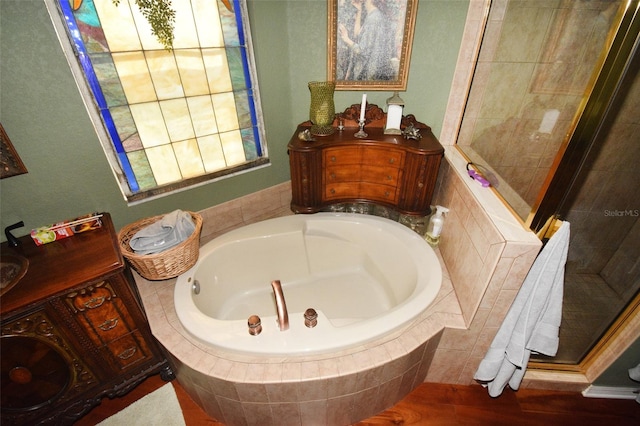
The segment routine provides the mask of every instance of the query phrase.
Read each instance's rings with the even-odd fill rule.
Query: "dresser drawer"
[[[115,363],[115,367],[119,369],[124,369],[146,359],[149,355],[149,352],[139,331],[135,331],[127,335],[123,336],[116,340],[110,343],[105,347],[111,358]]]
[[[327,149],[324,154],[324,163],[325,167],[329,167],[338,165],[359,164],[362,159],[362,155],[361,151],[359,147],[346,147],[348,148],[343,147],[339,148],[335,148]]]
[[[363,182],[360,185],[360,189],[359,193],[362,198],[389,203],[395,203],[397,200],[397,187],[393,186],[374,184]]]
[[[79,291],[73,292],[67,295],[67,301],[71,307],[77,320],[81,323],[88,336],[96,346],[102,346],[114,340],[131,332],[135,327],[127,322],[127,310],[109,282],[105,281],[89,286]]]
[[[101,343],[105,344],[132,331],[127,326],[121,315],[116,312],[114,308],[104,312],[107,315],[96,315],[91,321],[96,336],[100,339]],[[109,307],[113,308],[113,304]]]
[[[359,192],[360,182],[354,182],[352,183],[343,183],[329,184],[325,186],[325,200],[333,200],[349,198],[354,198],[354,194],[358,194]]]
[[[360,167],[356,165],[350,165],[352,166],[336,167],[328,167],[325,171],[325,183],[328,185],[334,183],[359,181],[361,178]]]
[[[393,186],[397,186],[401,172],[400,169],[388,167],[377,166],[363,165],[361,170],[360,177],[362,182],[376,183]]]
[[[330,201],[344,199],[369,199],[375,201],[379,201],[387,203],[395,203],[397,200],[397,187],[388,185],[384,185],[364,182],[354,183],[339,183],[326,186],[324,201]]]
[[[396,149],[391,149],[372,147],[363,147],[362,164],[376,166],[392,167],[401,168],[404,158],[404,152]]]

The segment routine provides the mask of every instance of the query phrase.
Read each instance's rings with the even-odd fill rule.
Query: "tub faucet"
[[[288,313],[284,296],[282,289],[281,283],[279,280],[275,280],[271,282],[271,284],[274,293],[277,312],[277,321],[280,331],[284,331],[289,329],[289,324]]]

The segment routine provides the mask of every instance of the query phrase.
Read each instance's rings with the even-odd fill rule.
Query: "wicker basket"
[[[199,241],[202,225],[202,218],[198,213],[188,212],[193,218],[195,225],[195,230],[186,240],[175,246],[159,253],[141,255],[134,252],[129,245],[130,241],[138,231],[163,218],[163,215],[147,218],[125,226],[120,231],[118,236],[121,252],[133,268],[143,277],[149,280],[163,280],[176,277],[191,268],[198,261],[199,249]]]

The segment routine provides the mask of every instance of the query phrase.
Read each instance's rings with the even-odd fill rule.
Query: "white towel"
[[[493,397],[499,396],[507,384],[514,390],[518,389],[523,377],[532,351],[553,357],[557,352],[559,340],[559,328],[561,320],[564,279],[564,269],[566,262],[570,233],[570,225],[565,221],[547,243],[536,259],[484,358],[475,373],[474,378],[488,387],[489,394]]]
[[[139,230],[131,239],[129,244],[136,254],[154,254],[168,249],[175,246],[188,238],[195,231],[195,224],[189,212],[183,211],[179,209],[165,215],[159,220]]]

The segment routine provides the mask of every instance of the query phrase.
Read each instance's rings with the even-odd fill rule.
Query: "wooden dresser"
[[[372,202],[396,209],[399,213],[417,216],[428,215],[439,169],[444,150],[428,126],[415,120],[413,116],[402,117],[402,128],[412,125],[419,131],[421,139],[409,139],[399,135],[384,135],[386,114],[374,104],[368,104],[365,117],[367,124],[364,129],[368,136],[362,139],[353,137],[358,130],[355,119],[359,116],[360,105],[353,105],[335,119],[334,128],[341,122],[346,127],[328,136],[315,136],[313,141],[302,140],[298,135],[312,126],[310,122],[300,123],[288,145],[292,187],[291,209],[296,213],[315,213],[335,203],[354,202]]]
[[[15,248],[2,244],[2,252],[26,257],[30,262],[27,273],[19,283],[0,298],[1,330],[0,346],[2,353],[0,401],[2,425],[69,424],[98,404],[103,397],[112,397],[125,394],[148,376],[160,372],[165,380],[173,379],[173,373],[159,346],[151,334],[134,286],[118,247],[116,235],[109,214],[103,214],[103,227],[37,247],[29,236],[20,238],[21,245]]]

